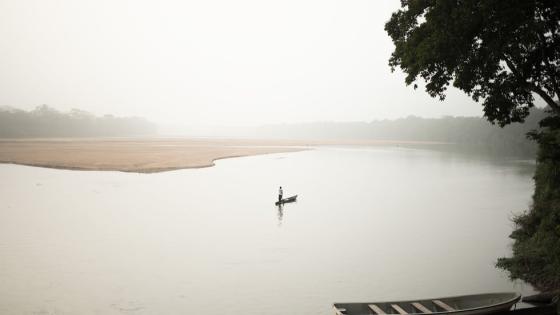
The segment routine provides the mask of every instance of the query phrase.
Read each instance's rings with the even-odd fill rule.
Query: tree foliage
[[[466,153],[497,157],[536,158],[537,144],[526,138],[527,132],[538,128],[538,122],[547,115],[543,109],[532,108],[531,113],[523,124],[519,123],[514,123],[502,128],[489,124],[482,117],[461,117],[423,118],[411,116],[394,120],[377,120],[369,122],[322,122],[266,125],[259,128],[258,133],[261,137],[304,139],[376,140],[432,142],[440,142],[450,144],[436,146],[432,145],[427,147]]]
[[[60,112],[46,105],[41,105],[30,111],[25,111],[8,107],[0,107],[0,138],[50,137],[103,137],[153,135],[156,131],[155,125],[141,118],[131,117],[117,117],[110,115],[99,117],[85,111],[77,109],[73,109],[66,113]]]
[[[535,174],[535,191],[533,197],[533,203],[529,211],[514,218],[516,228],[510,236],[514,241],[513,248],[513,256],[509,258],[500,258],[497,263],[498,267],[508,270],[513,279],[522,279],[531,284],[537,289],[543,291],[560,291],[560,188],[560,128],[560,122],[558,117],[551,117],[542,121],[541,124],[548,127],[547,131],[532,133],[532,137],[539,142],[539,150],[537,160],[537,168]]]
[[[553,0],[401,0],[402,8],[393,14],[385,28],[395,44],[389,63],[393,70],[399,66],[406,74],[406,84],[413,84],[419,76],[426,81],[426,91],[433,97],[445,98],[445,91],[451,83],[477,101],[482,100],[486,117],[492,122],[496,122],[503,126],[509,123],[524,121],[530,107],[534,106],[534,94],[538,94],[556,114],[560,114],[560,107],[554,100],[560,93],[560,1]]]
[[[468,94],[476,101],[482,101],[486,118],[493,123],[504,126],[513,122],[523,122],[535,103],[535,96],[541,98],[548,107],[550,116],[541,121],[541,130],[530,135],[539,144],[533,201],[529,211],[514,218],[516,228],[510,237],[514,240],[512,257],[499,259],[496,266],[508,270],[512,279],[521,279],[529,283],[539,290],[560,292],[560,105],[558,101],[560,94],[560,0],[401,0],[401,9],[394,13],[384,27],[393,40],[395,47],[389,62],[392,69],[401,68],[406,74],[406,84],[413,84],[419,78],[426,80],[426,91],[432,96],[444,99],[446,90],[450,84]]]

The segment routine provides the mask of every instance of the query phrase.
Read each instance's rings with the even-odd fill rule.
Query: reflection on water
[[[331,302],[385,300],[526,289],[523,285],[510,283],[506,275],[493,267],[497,258],[509,254],[510,215],[527,208],[532,191],[532,166],[512,161],[467,157],[446,152],[380,147],[376,148],[329,148],[293,153],[267,155],[219,161],[215,167],[153,174],[66,171],[0,164],[0,314],[181,314],[193,312],[204,314],[331,314]],[[271,210],[278,182],[304,198]]]
[[[280,204],[277,206],[278,214],[278,226],[281,226],[282,225],[283,211],[283,206],[284,205]]]
[[[275,207],[277,208],[278,226],[280,227],[282,224],[282,220],[284,216],[284,208],[286,205],[289,209],[291,203],[292,205],[298,201],[291,201],[289,202],[284,203],[280,203]]]

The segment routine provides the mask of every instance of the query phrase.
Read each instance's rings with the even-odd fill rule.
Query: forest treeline
[[[484,118],[470,117],[423,118],[412,116],[394,120],[379,120],[368,122],[323,122],[267,125],[259,127],[257,131],[259,137],[289,139],[345,140],[383,140],[406,141],[431,141],[449,143],[453,150],[462,150],[480,152],[504,156],[535,157],[538,145],[525,136],[529,131],[538,129],[538,122],[547,116],[545,109],[533,108],[524,124],[510,124],[503,128],[489,124]],[[68,112],[62,112],[46,105],[41,105],[30,111],[26,111],[9,107],[0,107],[0,138],[37,138],[60,137],[103,137],[126,136],[144,136],[157,135],[157,126],[143,118],[133,117],[117,117],[110,115],[98,116],[76,108]]]
[[[61,137],[103,137],[126,136],[139,136],[154,135],[156,132],[156,125],[142,118],[134,117],[116,117],[111,115],[97,116],[91,113],[77,109],[73,109],[68,112],[61,112],[53,108],[46,105],[41,105],[30,111],[26,111],[9,107],[0,107],[0,138],[38,138]]]
[[[526,135],[529,131],[538,129],[538,122],[547,116],[545,109],[533,108],[525,123],[521,124],[517,123],[508,125],[502,128],[496,125],[489,124],[486,119],[475,117],[461,117],[423,118],[412,116],[405,118],[393,120],[380,120],[369,122],[331,122],[269,125],[260,127],[258,133],[265,137],[292,139],[369,140],[420,141],[430,141],[450,143],[456,149],[499,155],[526,157],[534,157],[538,148],[535,142],[528,139]]]

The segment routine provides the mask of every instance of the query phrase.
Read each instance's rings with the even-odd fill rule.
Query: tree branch
[[[522,75],[518,70],[513,63],[507,56],[503,55],[502,56],[503,58],[510,69],[515,76],[520,80],[524,82],[526,82],[525,78]]]
[[[541,51],[543,55],[543,61],[549,77],[551,78],[551,82],[553,87],[553,91],[560,100],[560,88],[557,81],[554,79],[556,79],[554,67],[550,64],[548,60],[544,55],[545,55],[543,50],[547,47],[547,41],[545,35],[540,33],[536,33],[542,43],[543,47]]]
[[[531,91],[539,95],[553,110],[556,114],[560,116],[560,105],[554,101],[554,99],[548,95],[545,91],[532,82],[528,82],[522,75],[515,66],[511,60],[504,55],[502,55],[504,60],[512,72],[518,79],[521,83]]]
[[[556,114],[560,116],[560,108],[559,104],[555,102],[553,98],[551,97],[544,91],[533,83],[526,82],[527,86],[528,87],[530,91],[534,92],[540,96],[554,111]]]

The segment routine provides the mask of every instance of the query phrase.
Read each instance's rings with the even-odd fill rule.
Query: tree
[[[471,96],[476,101],[483,100],[485,116],[492,122],[496,122],[503,126],[512,122],[521,122],[528,114],[528,109],[534,105],[533,93],[539,95],[556,115],[560,115],[560,106],[553,100],[560,95],[560,2],[556,0],[423,0],[401,0],[402,9],[394,13],[385,28],[396,46],[389,62],[392,69],[399,67],[407,74],[405,83],[410,84],[420,77],[427,81],[426,90],[433,97],[445,98],[445,91],[452,80],[453,85]]]
[[[399,68],[406,74],[405,84],[417,86],[416,81],[420,78],[426,82],[425,89],[428,94],[444,100],[447,87],[451,84],[483,104],[485,118],[502,126],[515,122],[523,122],[535,104],[535,97],[541,98],[548,108],[549,116],[541,121],[542,130],[531,133],[531,137],[539,143],[533,203],[529,211],[515,218],[516,228],[510,237],[514,240],[512,258],[499,258],[497,266],[509,271],[511,279],[522,279],[542,291],[560,291],[560,185],[560,105],[558,101],[560,94],[560,0],[401,0],[401,8],[393,14],[384,27],[396,46],[388,62],[392,70]]]
[[[64,113],[46,105],[41,105],[30,111],[19,110],[8,107],[0,107],[0,138],[13,138],[40,137],[44,138],[55,137],[102,137],[150,135],[156,134],[156,126],[152,123],[144,119],[136,117],[116,117],[109,115],[99,117],[85,111],[73,108],[70,112]]]

